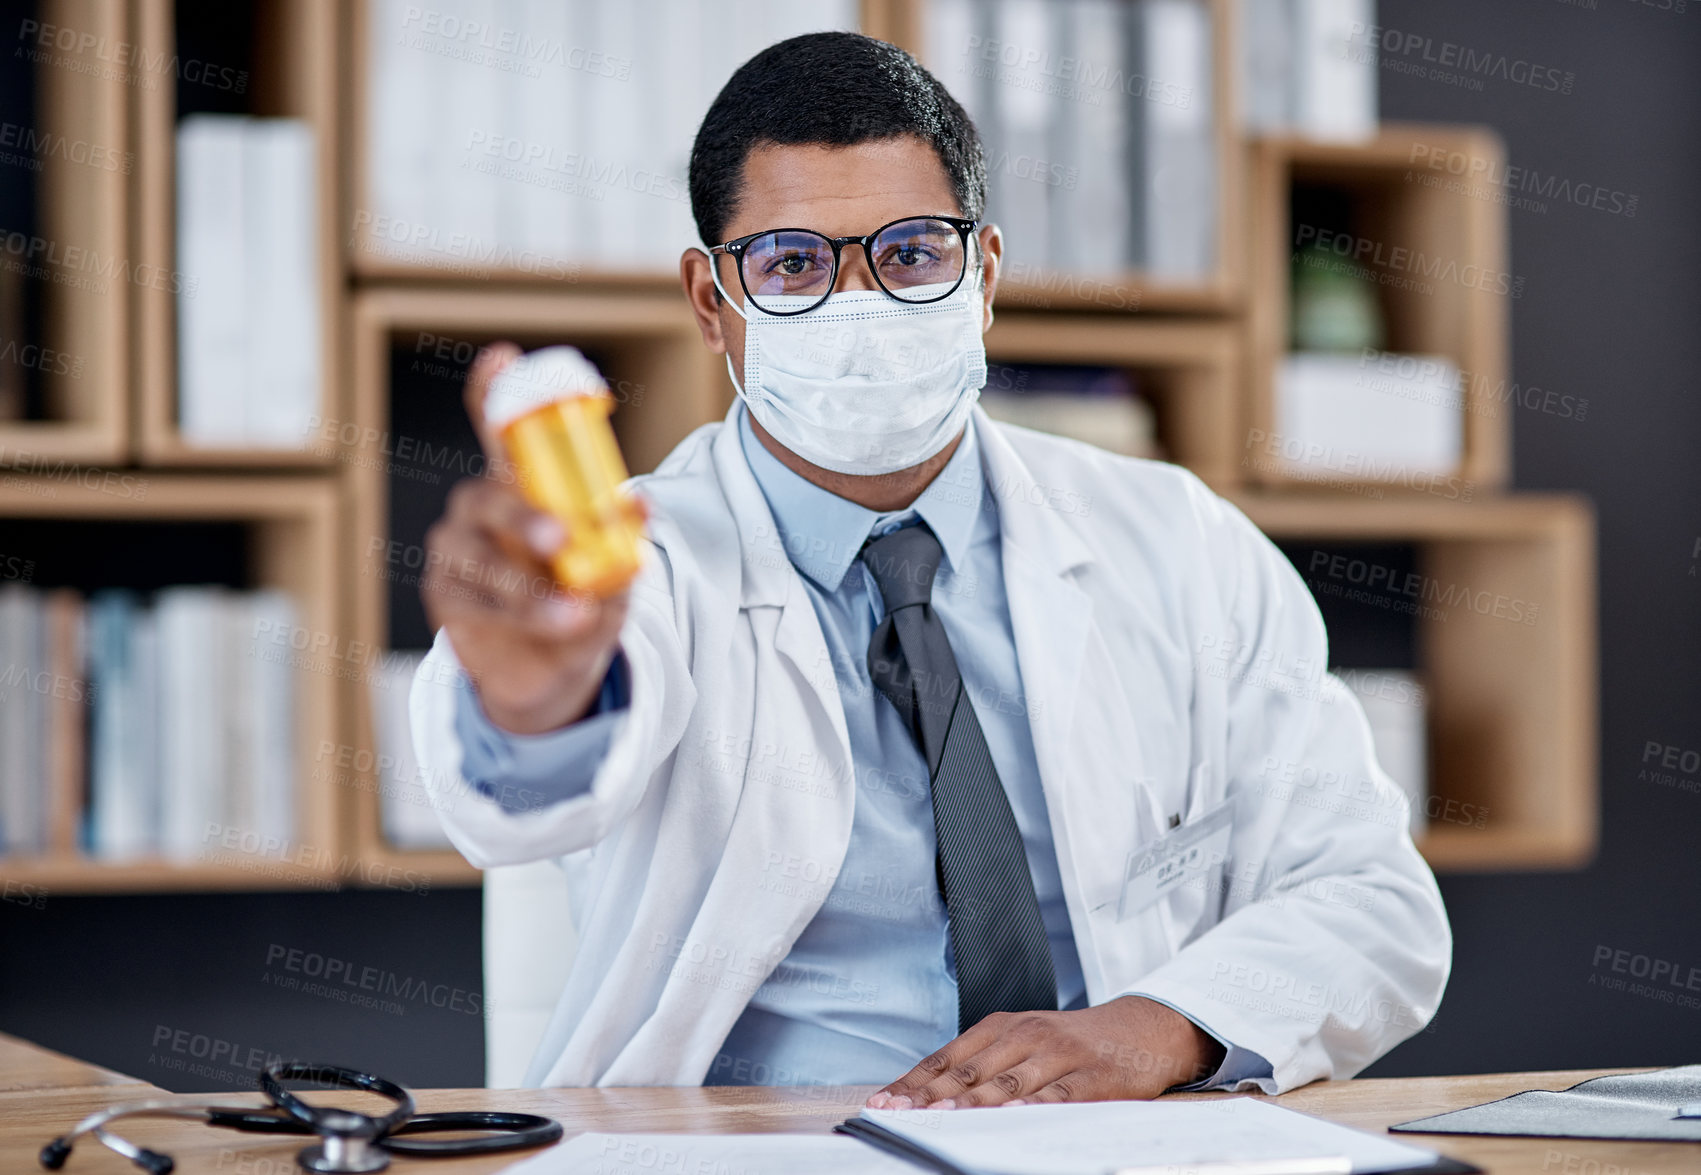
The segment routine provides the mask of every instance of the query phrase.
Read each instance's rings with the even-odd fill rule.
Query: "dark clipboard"
[[[890,1154],[930,1169],[942,1175],[975,1175],[874,1122],[859,1117],[849,1119],[833,1127],[833,1132],[854,1137]],[[1467,1162],[1442,1155],[1432,1164],[1382,1173],[1378,1175],[1483,1175],[1483,1169]]]

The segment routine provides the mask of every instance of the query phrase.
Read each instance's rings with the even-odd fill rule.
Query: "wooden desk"
[[[0,1033],[0,1094],[49,1089],[118,1086],[153,1088],[147,1082],[59,1054],[15,1037]]]
[[[585,1130],[645,1132],[821,1132],[856,1112],[872,1087],[722,1088],[529,1089],[524,1091],[444,1090],[415,1091],[421,1109],[509,1109],[547,1114],[563,1122],[570,1136]],[[77,1062],[0,1035],[0,1073],[33,1082],[0,1092],[0,1173],[39,1171],[35,1157],[42,1144],[84,1115],[111,1102],[160,1092],[144,1083]],[[1285,1106],[1367,1130],[1379,1131],[1392,1123],[1490,1100],[1529,1088],[1559,1089],[1611,1070],[1578,1071],[1318,1083],[1272,1099]],[[1694,1144],[1414,1135],[1400,1137],[1475,1163],[1495,1175],[1679,1175],[1701,1167],[1701,1147]],[[301,1139],[268,1140],[175,1121],[141,1119],[123,1132],[139,1143],[175,1155],[181,1175],[291,1175]],[[397,1159],[390,1170],[400,1175],[482,1175],[514,1162],[516,1155],[446,1161]],[[66,1164],[67,1175],[134,1175],[135,1168],[102,1147],[85,1141]],[[90,1078],[82,1085],[53,1085],[56,1078]],[[258,1099],[228,1094],[237,1103]]]

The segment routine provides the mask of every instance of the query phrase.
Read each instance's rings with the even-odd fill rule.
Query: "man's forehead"
[[[745,162],[738,205],[729,238],[773,227],[808,227],[833,235],[860,235],[900,217],[927,214],[961,215],[946,169],[929,144],[918,138],[904,137],[840,146],[816,144],[762,144],[752,149]]]

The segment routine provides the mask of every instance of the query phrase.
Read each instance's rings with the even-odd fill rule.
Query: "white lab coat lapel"
[[[988,485],[999,506],[1003,566],[1014,636],[1036,756],[1068,908],[1091,1003],[1114,996],[1141,959],[1166,950],[1159,927],[1118,926],[1115,921],[1121,866],[1132,844],[1155,833],[1134,716],[1119,677],[1139,667],[1114,666],[1099,638],[1092,597],[1075,580],[1097,560],[1077,530],[1074,517],[1050,504],[1079,502],[1062,483],[1063,471],[1038,475],[1023,463],[1001,431],[976,410]]]
[[[819,865],[821,878],[836,877],[848,846],[854,803],[854,772],[843,710],[818,618],[776,535],[772,515],[740,449],[735,415],[712,441],[715,471],[739,531],[741,576],[739,626],[748,625],[754,641],[755,675],[751,695],[740,711],[748,719],[744,730],[712,733],[733,738],[738,753],[747,753],[742,791],[720,862],[689,933],[675,981],[666,985],[655,1011],[598,1083],[615,1086],[653,1067],[655,1055],[671,1051],[679,1057],[682,1078],[700,1082],[752,993],[786,954],[828,896],[830,884],[802,885],[786,879],[782,865],[791,855]]]

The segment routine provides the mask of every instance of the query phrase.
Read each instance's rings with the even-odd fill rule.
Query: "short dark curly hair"
[[[706,114],[694,142],[688,173],[692,211],[703,243],[719,244],[741,198],[744,164],[753,147],[770,144],[844,146],[904,136],[916,136],[931,145],[948,175],[962,216],[979,220],[986,200],[986,170],[979,136],[969,116],[947,89],[912,56],[897,46],[857,33],[839,31],[804,34],[770,45],[741,66],[723,87]]]

